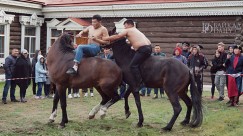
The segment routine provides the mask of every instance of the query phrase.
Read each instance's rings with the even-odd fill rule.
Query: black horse
[[[190,72],[189,68],[185,65],[179,61],[173,58],[164,59],[160,57],[156,56],[150,56],[140,67],[141,75],[144,83],[146,87],[155,88],[159,88],[163,87],[173,107],[174,114],[167,126],[162,129],[167,130],[171,130],[176,120],[182,109],[182,108],[179,102],[179,97],[184,101],[187,107],[187,111],[185,119],[180,123],[183,125],[189,124],[190,122],[191,127],[197,127],[201,125],[203,119],[201,99],[201,96],[196,87],[194,77]],[[118,65],[122,70],[123,74],[123,79],[129,86],[124,98],[125,98],[125,109],[126,119],[130,116],[131,112],[129,111],[128,98],[131,92],[132,92],[135,98],[135,102],[138,110],[139,117],[139,121],[136,126],[141,127],[143,124],[143,120],[144,120],[142,111],[141,106],[139,92],[135,91],[137,89],[134,85],[133,77],[132,76],[129,65],[135,53],[135,51],[131,49],[131,46],[126,43],[126,39],[125,38],[112,42],[108,47],[112,48],[113,52],[113,56],[115,60]],[[190,90],[192,99],[187,95],[188,87],[190,84]],[[192,106],[194,110],[191,122],[190,121]],[[114,35],[115,29],[109,33]]]

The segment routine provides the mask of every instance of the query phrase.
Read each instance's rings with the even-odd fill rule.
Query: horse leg
[[[137,92],[133,91],[135,92],[132,92],[135,98],[135,102],[138,110],[139,118],[139,122],[137,123],[137,127],[142,127],[143,125],[144,118],[143,115],[141,105],[140,97],[139,92],[135,91]]]
[[[120,100],[120,96],[116,93],[114,97],[104,105],[101,106],[100,111],[100,115],[102,116],[99,116],[103,119],[105,116],[108,108],[115,103]]]
[[[174,113],[173,116],[170,121],[167,125],[166,127],[162,128],[163,130],[170,131],[172,128],[174,124],[182,109],[180,104],[179,101],[177,93],[174,91],[176,93],[172,94],[169,94],[168,96],[171,103],[172,104]]]
[[[102,98],[102,101],[99,103],[101,104],[99,104],[92,108],[92,109],[89,114],[89,119],[93,119],[94,118],[96,113],[100,110],[101,106],[106,104],[110,99],[107,95],[106,97],[106,94],[103,92],[102,91],[100,87],[96,87],[96,89],[100,94]]]
[[[183,100],[187,107],[186,117],[185,118],[181,123],[182,125],[186,125],[189,124],[190,120],[191,113],[192,107],[192,102],[188,95],[185,93],[181,94],[179,94],[180,98]]]
[[[62,87],[59,86],[57,89],[60,99],[61,106],[62,112],[62,120],[60,124],[60,128],[64,128],[66,123],[68,123],[67,111],[66,110],[67,105],[66,98],[66,88]]]
[[[49,118],[49,122],[51,123],[55,121],[55,117],[57,116],[57,109],[59,98],[58,92],[56,90],[53,101],[53,106],[52,113]]]
[[[125,107],[125,111],[126,119],[130,117],[129,116],[131,115],[130,109],[129,111],[128,98],[131,92],[131,88],[129,87],[125,93],[124,98],[125,104],[124,109]]]

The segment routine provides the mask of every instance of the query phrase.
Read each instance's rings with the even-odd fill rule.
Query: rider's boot
[[[77,71],[78,67],[79,66],[75,65],[73,67],[68,69],[66,72],[68,74],[73,75],[77,74]]]

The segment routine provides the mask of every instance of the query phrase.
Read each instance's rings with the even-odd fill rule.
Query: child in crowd
[[[37,84],[38,88],[37,93],[35,97],[35,99],[40,99],[45,97],[40,96],[42,95],[42,88],[46,81],[46,78],[48,73],[45,69],[44,57],[41,55],[39,55],[38,58],[37,62],[35,66],[35,81]]]

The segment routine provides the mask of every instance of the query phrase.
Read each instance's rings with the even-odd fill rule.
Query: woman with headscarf
[[[27,102],[25,98],[26,92],[27,89],[30,83],[31,77],[31,65],[29,57],[28,52],[25,48],[23,51],[22,49],[20,56],[17,58],[15,66],[14,75],[13,77],[16,78],[15,83],[19,86],[20,90],[20,101],[24,103],[25,102]],[[22,79],[19,79],[20,78]]]
[[[174,50],[175,55],[172,57],[180,61],[186,65],[187,65],[187,58],[186,57],[182,55],[182,49],[180,47],[176,47]]]

